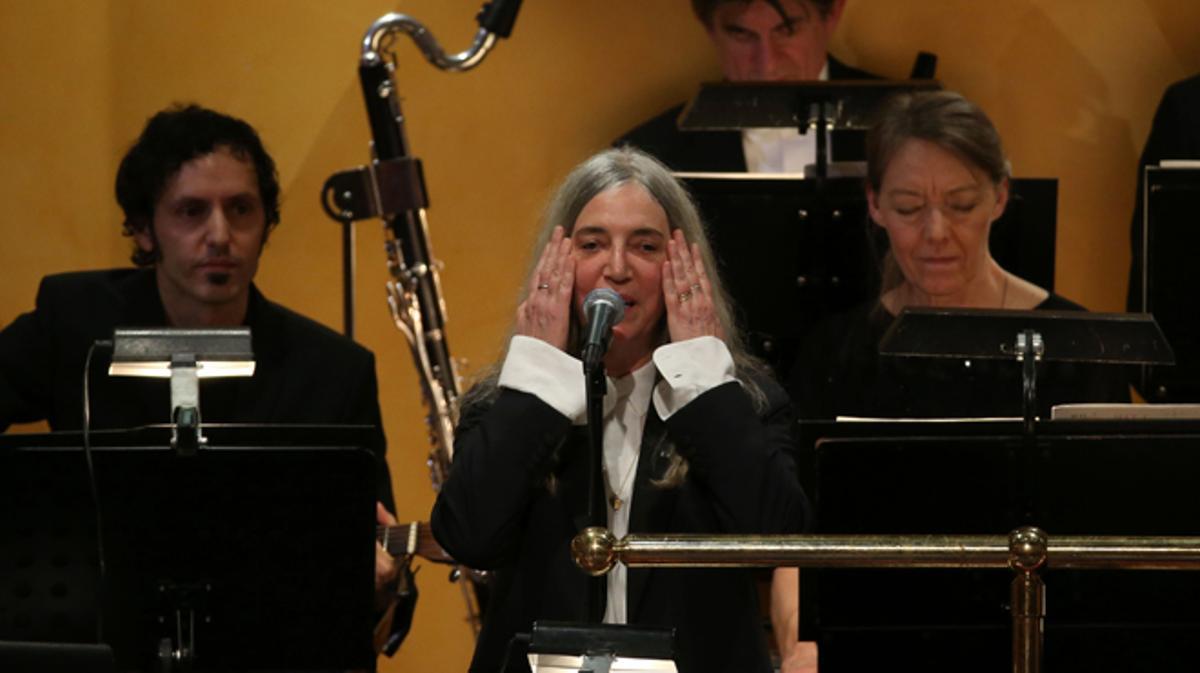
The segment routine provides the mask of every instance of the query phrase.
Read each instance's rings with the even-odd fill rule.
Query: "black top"
[[[876,299],[817,324],[802,348],[790,378],[790,389],[798,418],[831,419],[840,416],[924,418],[945,417],[1020,417],[1022,413],[1022,375],[1020,363],[998,360],[933,359],[922,357],[881,357],[878,345],[894,318]],[[1038,414],[1047,419],[1052,405],[1081,402],[1129,402],[1128,388],[1119,369],[1078,363],[1049,362],[1038,365],[1037,388]],[[1035,310],[1085,310],[1081,306],[1052,293]]]
[[[522,647],[507,647],[515,633],[528,633],[534,619],[587,621],[589,578],[573,563],[569,542],[587,525],[588,459],[586,427],[578,426],[536,396],[502,388],[491,402],[465,408],[457,431],[455,462],[434,507],[430,522],[437,540],[458,560],[471,567],[495,570],[488,609],[470,670],[491,673],[501,669],[507,652],[523,656]],[[631,503],[630,533],[800,533],[809,512],[789,453],[792,442],[790,409],[782,388],[766,379],[758,381],[767,398],[759,411],[739,384],[729,383],[708,390],[663,421],[652,406],[647,413]],[[627,617],[630,624],[675,627],[678,669],[683,673],[739,671],[761,673],[771,671],[759,610],[753,569],[630,569],[627,576]],[[672,445],[690,465],[682,484],[672,487],[657,486],[670,464],[667,448]],[[522,658],[512,657],[509,672],[528,670]]]
[[[252,285],[245,324],[251,328],[256,370],[252,377],[203,380],[200,384],[200,412],[204,423],[364,424],[375,428],[368,448],[376,454],[381,465],[378,498],[392,510],[392,493],[384,457],[385,443],[378,400],[374,356],[369,350],[316,322],[265,299]],[[52,430],[79,430],[82,424],[84,362],[89,348],[97,339],[112,340],[114,327],[161,327],[168,324],[152,269],[127,269],[55,274],[42,279],[34,311],[20,315],[0,333],[0,431],[15,422],[48,421]],[[108,376],[111,348],[96,348],[89,371],[91,429],[119,429],[170,422],[169,380]]]
[[[614,146],[630,145],[654,156],[674,171],[719,172],[747,172],[747,167],[743,150],[741,133],[737,131],[680,131],[677,125],[677,118],[685,106],[681,103],[630,130],[615,141]],[[829,55],[828,60],[830,80],[881,79],[875,75],[846,65]]]

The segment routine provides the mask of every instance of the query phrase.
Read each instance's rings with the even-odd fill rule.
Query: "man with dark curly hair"
[[[82,428],[83,376],[88,351],[97,340],[111,339],[114,327],[251,327],[256,369],[253,377],[205,381],[202,412],[205,423],[286,423],[367,425],[373,428],[367,446],[378,458],[378,518],[391,524],[392,491],[384,457],[385,443],[378,400],[374,356],[369,350],[316,322],[266,299],[252,283],[267,237],[279,221],[279,186],[275,165],[254,129],[242,120],[195,105],[173,106],[154,115],[122,160],[116,180],[116,197],[124,212],[124,233],[133,239],[132,268],[55,274],[42,279],[34,311],[19,316],[0,333],[0,431],[15,423],[46,420],[53,431]],[[114,378],[107,375],[109,352],[98,347],[90,367],[90,428],[132,428],[170,421],[165,384],[145,379]],[[380,592],[397,574],[391,558],[381,549],[377,551],[376,586]]]
[[[265,150],[256,132],[246,122],[193,105],[162,111],[151,118],[141,136],[122,159],[116,180],[116,197],[125,214],[124,233],[136,242],[131,259],[139,267],[152,268],[169,324],[180,327],[232,326],[244,323],[252,293],[251,284],[264,243],[279,220],[279,190],[274,162]]]

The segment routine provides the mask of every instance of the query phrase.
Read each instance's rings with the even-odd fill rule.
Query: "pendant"
[[[621,498],[615,495],[613,495],[610,501],[611,506],[614,511],[620,510],[623,505],[623,502]]]

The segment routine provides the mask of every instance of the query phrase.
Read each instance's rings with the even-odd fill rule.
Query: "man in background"
[[[726,80],[733,82],[875,79],[874,75],[843,64],[827,52],[828,44],[842,16],[846,0],[691,0],[693,11],[711,39]],[[815,162],[816,140],[814,133],[800,134],[797,129],[756,128],[739,131],[680,131],[676,123],[684,104],[679,104],[633,129],[617,140],[616,145],[629,144],[652,154],[676,171],[745,172],[803,172],[804,166]]]
[[[33,311],[19,316],[0,333],[0,432],[17,422],[47,421],[52,430],[79,430],[83,423],[85,361],[95,341],[111,339],[115,327],[204,328],[250,326],[256,367],[253,377],[205,380],[201,418],[206,423],[356,424],[372,428],[365,444],[377,460],[377,520],[392,525],[393,496],[387,468],[373,353],[316,322],[266,299],[253,283],[264,246],[279,220],[279,186],[275,165],[254,129],[242,120],[194,105],[171,107],[154,115],[119,165],[115,195],[124,212],[123,232],[133,240],[132,268],[55,274],[42,279]],[[121,429],[170,421],[168,384],[162,380],[108,377],[109,350],[98,347],[89,367],[91,429]],[[390,556],[377,545],[375,579],[379,608],[386,604],[398,570]]]

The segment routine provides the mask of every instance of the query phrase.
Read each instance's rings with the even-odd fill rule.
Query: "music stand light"
[[[132,376],[170,378],[172,435],[171,446],[182,454],[189,455],[207,442],[201,433],[198,378],[253,376],[255,367],[250,327],[197,329],[157,328],[118,328],[114,331],[112,360],[109,369],[109,376]]]

